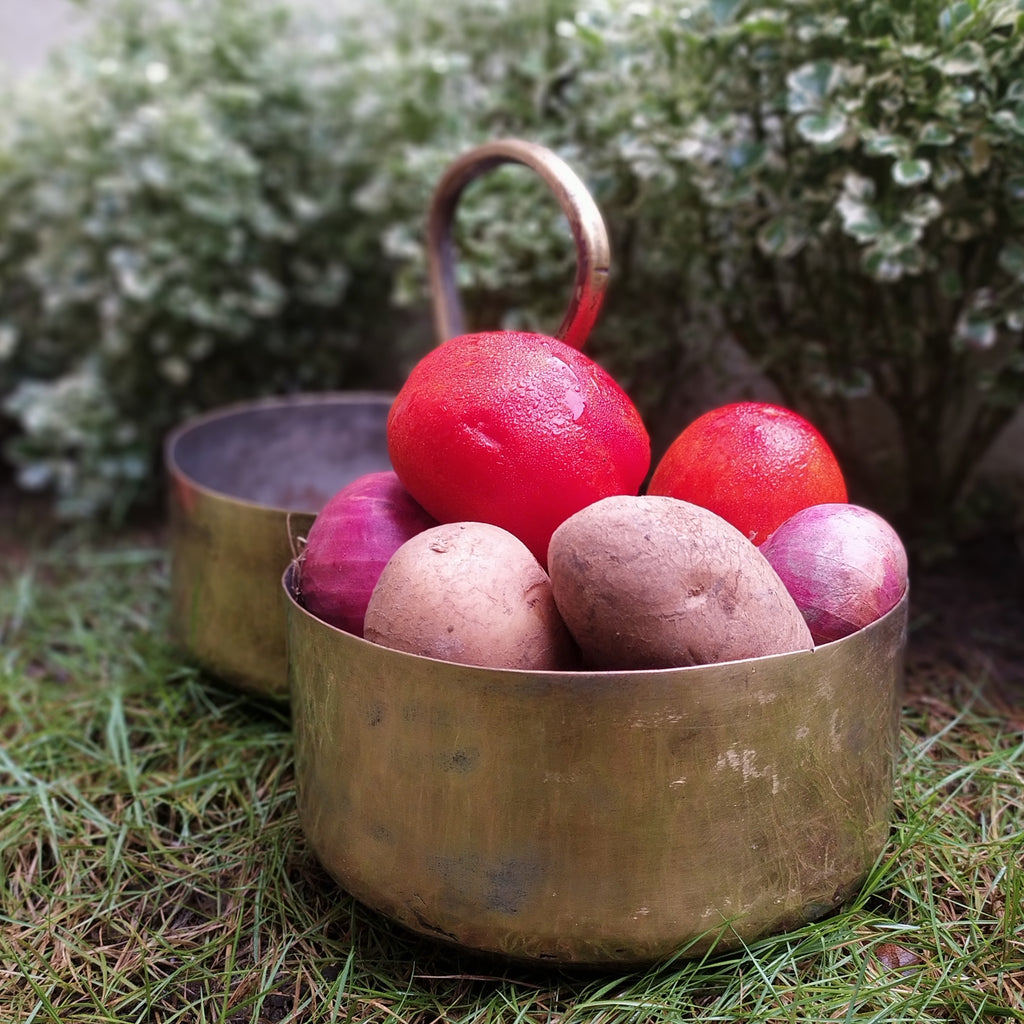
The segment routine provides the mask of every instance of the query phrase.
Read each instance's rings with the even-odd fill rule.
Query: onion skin
[[[310,529],[299,565],[298,599],[311,614],[333,626],[362,638],[367,604],[381,572],[393,553],[407,540],[437,523],[412,497],[392,470],[365,474],[342,488],[323,507]]]
[[[905,549],[896,531],[878,513],[850,503],[826,503],[808,507],[794,514],[776,529],[759,548],[786,585],[809,626],[816,645],[846,637],[886,614],[900,601],[908,586],[908,562]]]

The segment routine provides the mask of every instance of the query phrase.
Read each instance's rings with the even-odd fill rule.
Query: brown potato
[[[557,607],[579,646],[586,664],[594,669],[645,669],[704,664],[810,649],[814,644],[804,618],[775,571],[752,543],[724,519],[706,509],[675,498],[649,495],[608,497],[585,508],[558,526],[549,545],[548,568]]]
[[[564,670],[578,666],[578,652],[554,604],[549,577],[527,547],[509,532],[489,524],[469,522],[440,525],[423,531],[400,546],[384,568],[370,598],[365,614],[364,637],[386,647],[429,657],[476,666],[537,670]]]

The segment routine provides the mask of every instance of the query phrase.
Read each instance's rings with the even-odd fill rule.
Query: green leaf
[[[804,44],[808,44],[822,38],[841,38],[849,29],[849,20],[846,16],[837,14],[833,15],[825,15],[809,17],[799,22],[796,31],[797,38]]]
[[[915,196],[909,207],[901,215],[901,219],[907,224],[919,228],[925,227],[939,218],[943,211],[943,203],[934,195],[928,192]]]
[[[955,331],[955,339],[967,347],[976,350],[987,350],[994,346],[998,336],[997,325],[990,317],[978,312],[970,312],[963,315],[957,323]]]
[[[887,283],[896,281],[904,276],[905,270],[902,262],[897,254],[890,254],[876,248],[868,248],[862,258],[862,266],[868,275],[878,281]]]
[[[904,187],[911,187],[927,181],[931,174],[932,166],[930,160],[920,159],[905,159],[896,161],[892,168],[892,179],[898,185]]]
[[[1024,282],[1024,244],[1012,238],[1005,243],[998,256],[998,262],[1001,269],[1018,280]]]
[[[782,37],[786,30],[786,17],[784,11],[776,11],[769,9],[757,9],[743,19],[742,26],[744,33],[749,37],[761,37],[778,38]]]
[[[826,60],[819,60],[804,64],[787,75],[786,80],[787,90],[787,109],[793,114],[810,111],[820,111],[828,97],[840,83],[842,79],[842,68],[837,62]]]
[[[977,41],[966,41],[958,45],[948,53],[939,55],[930,63],[946,76],[961,76],[974,74],[987,70],[988,64],[984,48]]]
[[[955,133],[946,126],[934,121],[929,121],[922,127],[919,139],[920,145],[947,146],[953,143],[956,137]]]
[[[764,224],[757,233],[757,245],[766,256],[783,259],[788,259],[797,253],[806,243],[808,235],[805,227],[791,217],[783,215],[774,218]]]
[[[890,225],[878,240],[877,245],[890,253],[902,253],[914,248],[921,235],[920,227],[911,223],[899,222]]]
[[[18,329],[12,325],[4,323],[0,323],[0,362],[10,358],[13,354],[16,348],[18,339]]]
[[[805,113],[798,118],[796,125],[797,132],[807,141],[819,148],[833,148],[839,144],[846,132],[848,125],[847,117],[839,111],[834,109],[823,113]]]
[[[874,264],[874,276],[880,280],[898,280],[906,276],[919,275],[925,268],[926,263],[924,251],[917,245],[887,250],[881,247],[876,247],[870,250],[871,258],[866,261],[866,265]]]
[[[939,158],[936,162],[933,172],[932,180],[935,188],[941,191],[963,180],[963,167],[954,159]]]
[[[727,163],[731,170],[738,172],[750,173],[759,169],[764,166],[767,150],[767,146],[763,143],[757,143],[749,140],[745,140],[739,144],[729,147],[726,156]]]
[[[975,103],[978,98],[978,91],[972,86],[964,84],[957,87],[951,90],[951,96],[957,103],[963,106],[967,106]]]
[[[872,178],[850,171],[844,177],[842,185],[843,196],[859,203],[867,203],[873,201],[877,194],[877,186]]]
[[[872,207],[845,196],[840,199],[836,205],[845,233],[861,243],[869,243],[875,241],[884,233],[885,225],[877,211]]]
[[[840,378],[835,381],[835,389],[837,393],[847,398],[864,398],[874,392],[874,382],[869,373],[861,367],[853,367]]]
[[[711,0],[709,7],[710,12],[714,20],[717,24],[722,25],[732,20],[739,8],[742,7],[745,0]]]
[[[993,121],[1001,128],[1019,135],[1024,136],[1024,104],[1020,104],[1012,109],[1003,109],[996,112],[993,117]]]
[[[876,156],[887,155],[903,158],[909,155],[914,145],[907,138],[890,133],[880,132],[864,132],[862,136],[864,152],[870,155]]]
[[[942,10],[939,16],[939,26],[942,33],[947,36],[953,36],[972,19],[975,13],[974,5],[964,0],[959,1]]]

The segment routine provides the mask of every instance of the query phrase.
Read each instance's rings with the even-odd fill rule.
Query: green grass
[[[897,801],[889,846],[856,901],[827,921],[732,952],[630,972],[542,971],[452,952],[411,935],[353,902],[326,876],[303,840],[297,821],[287,713],[224,687],[186,664],[165,640],[166,556],[161,547],[59,536],[0,568],[0,1014],[4,1022],[329,1022],[542,1022],[574,1024],[704,1021],[1024,1021],[1024,747],[1019,720],[985,700],[983,679],[942,667],[909,687],[904,720]]]

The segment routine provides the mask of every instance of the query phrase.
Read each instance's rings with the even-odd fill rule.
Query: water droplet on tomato
[[[564,399],[569,409],[574,422],[578,420],[585,410],[586,404],[578,389],[574,390],[570,389],[565,392]]]

